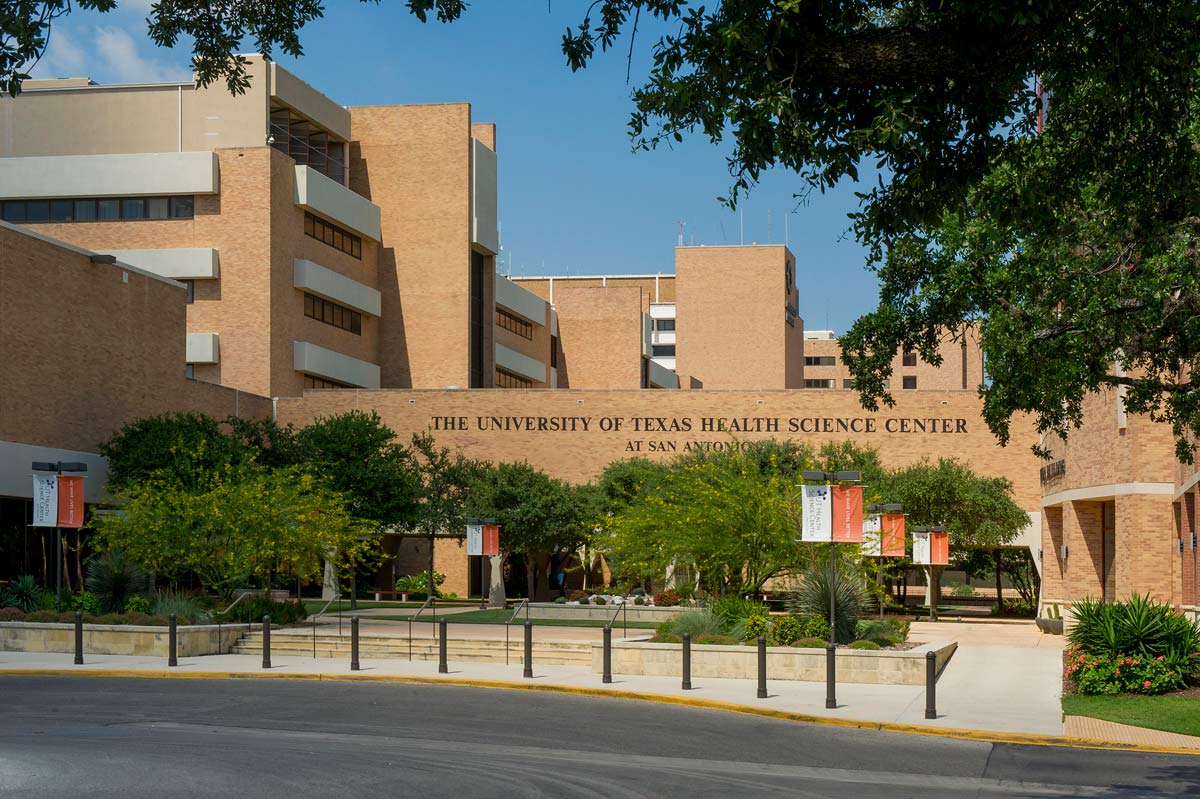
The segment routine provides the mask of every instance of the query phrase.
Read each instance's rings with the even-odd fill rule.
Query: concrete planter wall
[[[83,648],[85,654],[123,655],[168,657],[168,627],[83,624]],[[61,623],[0,622],[0,651],[74,653],[74,624]],[[177,627],[177,653],[179,658],[228,653],[240,635],[245,632],[245,625],[199,625]]]
[[[837,681],[849,683],[901,685],[924,685],[926,653],[934,651],[939,674],[957,647],[956,641],[934,642],[904,651],[837,649]],[[615,641],[612,645],[612,673],[617,674],[661,676],[682,676],[682,645],[641,641]],[[745,679],[757,679],[757,646],[748,646],[692,645],[692,677],[705,677]],[[825,681],[825,649],[803,649],[787,647],[767,647],[767,675],[770,680]],[[597,642],[592,649],[593,672],[602,673],[603,645]]]
[[[567,619],[608,621],[616,614],[614,625],[619,625],[623,620],[655,623],[674,619],[681,613],[692,608],[643,606],[628,604],[623,612],[619,612],[620,605],[575,605],[555,603],[529,603],[529,617],[540,619]]]

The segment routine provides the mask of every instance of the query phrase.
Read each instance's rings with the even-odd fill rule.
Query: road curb
[[[546,683],[407,675],[365,675],[279,672],[182,671],[111,669],[56,669],[0,669],[0,677],[91,677],[123,679],[280,680],[381,683],[423,685],[448,685],[473,688],[528,691],[647,702],[742,714],[791,722],[984,742],[1200,756],[1200,750],[1114,742],[1027,733],[1014,733],[828,717],[699,698],[613,689],[585,687]]]

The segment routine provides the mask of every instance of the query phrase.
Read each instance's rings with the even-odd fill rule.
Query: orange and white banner
[[[837,543],[861,543],[863,539],[863,509],[862,504],[863,490],[861,486],[832,486],[832,542]]]
[[[949,536],[948,532],[930,532],[930,565],[936,565],[945,566],[949,565],[948,551],[949,549]]]
[[[905,518],[903,514],[885,514],[882,518],[882,556],[887,557],[904,557],[906,553],[905,528]]]
[[[499,525],[493,524],[484,524],[482,532],[482,555],[489,557],[499,556],[500,552],[499,543]]]
[[[33,513],[32,526],[39,527],[56,527],[58,522],[58,475],[33,475]]]
[[[58,476],[57,526],[61,528],[80,528],[84,526],[84,514],[85,510],[83,476]]]

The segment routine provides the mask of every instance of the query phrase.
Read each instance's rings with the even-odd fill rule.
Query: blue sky
[[[799,203],[793,196],[803,188],[795,176],[781,170],[767,175],[733,213],[718,201],[732,184],[725,163],[726,148],[696,136],[673,148],[632,154],[626,128],[630,108],[629,93],[645,70],[653,36],[642,26],[629,85],[625,79],[628,38],[579,74],[566,69],[560,47],[563,30],[578,22],[583,4],[537,0],[496,0],[474,3],[461,20],[448,26],[418,23],[397,0],[376,3],[328,2],[328,17],[306,27],[301,35],[306,54],[300,59],[281,57],[279,62],[343,105],[469,101],[475,121],[496,122],[500,157],[500,201],[505,267],[515,275],[671,272],[679,221],[683,221],[685,243],[706,244],[783,243],[785,235],[797,256],[801,314],[807,327],[844,331],[857,316],[875,307],[878,281],[864,266],[864,251],[849,235],[847,213],[856,207],[852,184]],[[108,14],[76,12],[57,23],[47,56],[33,74],[41,76],[86,75],[102,83],[187,79],[190,50],[186,45],[170,50],[156,48],[144,32],[150,0],[121,0],[119,10]]]

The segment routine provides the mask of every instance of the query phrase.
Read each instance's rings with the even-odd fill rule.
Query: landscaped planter
[[[627,603],[622,611],[622,606],[617,604],[589,605],[554,603],[529,603],[529,619],[566,619],[608,621],[616,615],[614,624],[619,625],[622,621],[657,622],[672,620],[681,613],[692,608],[678,607],[660,607]],[[524,616],[523,609],[520,616]]]
[[[921,685],[925,683],[926,653],[934,651],[939,674],[957,647],[956,641],[930,642],[909,650],[858,650],[841,648],[837,650],[837,680],[846,683],[904,685]],[[612,673],[617,674],[657,676],[680,676],[682,671],[681,645],[643,641],[618,641],[612,643]],[[757,646],[696,645],[692,644],[692,677],[757,679]],[[767,676],[772,680],[824,681],[826,677],[826,650],[785,647],[767,647]],[[592,650],[593,672],[601,673],[603,668],[603,644],[595,643]]]
[[[1039,617],[1034,620],[1038,627],[1043,633],[1057,635],[1064,635],[1064,620],[1060,618],[1056,619],[1052,618],[1045,618]]]
[[[148,656],[168,658],[168,627],[148,626],[83,624],[83,650],[85,654]],[[0,651],[59,653],[74,653],[74,625],[66,623],[0,622]],[[245,625],[229,625],[177,626],[177,653],[179,658],[228,653],[238,638],[245,630]]]

